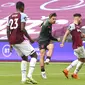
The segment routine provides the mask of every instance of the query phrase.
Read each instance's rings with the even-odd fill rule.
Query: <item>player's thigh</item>
[[[40,57],[43,58],[45,57],[46,51],[45,49],[40,49]]]
[[[17,46],[13,45],[13,47],[19,56],[23,56],[24,55],[21,51]]]
[[[41,58],[45,56],[46,52],[47,47],[46,49],[47,43],[47,41],[40,41],[39,43],[40,55]]]
[[[30,45],[29,41],[26,40],[24,41],[20,44],[17,44],[17,46],[24,55],[27,56],[32,55],[35,51],[31,44]]]
[[[49,50],[53,50],[54,48],[54,44],[53,43],[49,43],[47,46],[48,51]]]
[[[79,58],[85,58],[85,50],[83,46],[81,47],[80,47],[74,50],[74,52],[77,57],[77,58],[81,59]]]
[[[40,50],[45,49],[46,51],[47,47],[47,42],[43,41],[40,41],[39,44],[39,48]]]

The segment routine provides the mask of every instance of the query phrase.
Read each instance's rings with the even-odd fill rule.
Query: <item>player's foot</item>
[[[41,72],[41,75],[43,79],[47,79],[46,73],[45,72]]]
[[[27,77],[26,81],[32,83],[33,84],[37,84],[37,81],[36,81],[32,78]]]
[[[68,77],[68,70],[66,69],[64,69],[63,72],[66,77],[67,79]]]
[[[79,79],[77,74],[72,74],[71,77],[75,79]]]
[[[31,84],[31,82],[26,80],[27,81],[23,81],[20,83],[25,84]]]
[[[47,65],[49,65],[50,60],[48,59],[46,59],[44,63]]]

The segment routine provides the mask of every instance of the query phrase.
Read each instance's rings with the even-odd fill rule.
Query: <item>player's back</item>
[[[24,34],[23,33],[21,30],[21,13],[13,13],[13,14],[9,16],[9,22],[8,20],[9,24],[9,28],[10,32],[9,40],[10,44],[18,44],[22,42],[23,42],[24,38]]]

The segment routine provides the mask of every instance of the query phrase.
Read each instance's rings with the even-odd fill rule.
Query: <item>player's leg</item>
[[[66,68],[68,72],[71,68],[72,68],[77,65],[78,61],[78,59],[75,60]]]
[[[78,59],[74,60],[66,69],[68,71],[72,68],[77,65],[78,61]],[[77,55],[74,51],[74,54],[77,58],[78,55],[78,53]]]
[[[77,65],[78,61],[78,59],[77,59],[73,61],[67,68],[63,70],[63,72],[66,77],[67,78],[68,78],[68,74],[70,69]],[[78,55],[74,50],[74,54],[77,58],[78,56]]]
[[[46,52],[47,47],[46,49],[47,45],[47,41],[43,42],[44,41],[40,42],[39,41],[40,54],[40,62],[41,74],[42,78],[46,79],[47,77],[46,78],[45,67],[44,60]]]
[[[37,55],[35,51],[34,53],[29,56],[31,56],[31,60],[30,61],[28,73],[27,77],[30,81],[31,82],[34,84],[38,83],[32,78],[32,75],[34,71],[37,59]]]
[[[37,59],[36,60],[37,56],[34,49],[30,44],[29,41],[26,40],[24,41],[20,44],[17,44],[17,45],[20,50],[25,56],[34,55],[35,54],[34,58],[31,58],[30,65],[33,65],[35,66]],[[27,81],[29,81],[34,84],[35,83],[38,83],[36,82],[35,82],[33,78],[32,77],[31,75],[28,79],[27,77]],[[31,67],[33,66],[30,66],[29,70],[32,71],[33,74],[34,68]],[[30,70],[31,69],[33,70]],[[31,73],[31,72],[30,71],[30,73]]]
[[[82,67],[83,64],[85,59],[85,52],[84,47],[80,47],[77,49],[73,51],[77,52],[75,53],[79,55],[77,56],[79,61],[78,62],[76,66],[76,68],[73,74],[72,75],[73,78],[78,79],[78,73]]]
[[[21,65],[21,69],[22,79],[22,83],[26,83],[26,75],[27,65],[28,57],[24,55],[20,57],[22,57]]]
[[[16,51],[18,54],[18,55],[22,57],[21,66],[21,73],[22,77],[21,80],[23,84],[26,80],[26,76],[27,64],[27,58],[21,51],[17,45],[15,45],[13,46]]]
[[[63,72],[66,77],[67,79],[68,77],[68,73],[70,69],[77,65],[78,61],[78,59],[77,59],[73,61],[67,68],[63,70]]]
[[[42,78],[46,79],[47,78],[46,75],[45,70],[44,59],[46,51],[45,49],[40,49],[40,62],[41,72]]]
[[[84,62],[82,62],[79,58],[79,60],[76,66],[76,70],[75,68],[73,75],[72,73],[72,78],[78,79],[78,73],[82,67],[82,66]]]
[[[48,51],[47,53],[47,57],[45,63],[48,64],[49,64],[53,51],[54,47],[54,44],[50,43],[47,47]]]

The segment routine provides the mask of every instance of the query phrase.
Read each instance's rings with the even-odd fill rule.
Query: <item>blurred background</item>
[[[37,39],[39,35],[40,31],[41,30],[40,25],[43,21],[47,19],[49,14],[53,12],[56,12],[57,16],[56,24],[54,25],[53,26],[53,30],[52,34],[55,38],[60,37],[62,41],[62,38],[69,24],[72,23],[73,19],[73,14],[76,13],[81,13],[82,17],[82,32],[84,32],[85,34],[85,10],[84,12],[85,8],[85,0],[20,0],[23,1],[25,4],[25,12],[28,16],[27,22],[26,29],[30,35],[33,39]],[[16,11],[15,6],[15,5],[17,1],[18,0],[1,0],[0,3],[0,61],[20,61],[21,59],[16,53],[14,49],[11,54],[9,51],[9,45],[7,41],[6,31],[7,21],[8,16],[12,13]],[[75,60],[77,58],[74,55],[74,53],[72,49],[71,37],[69,34],[69,36],[66,43],[64,48],[60,48],[60,43],[58,43],[54,42],[55,46],[53,54],[51,61],[61,61],[65,62],[65,61],[67,62]],[[33,45],[36,51],[37,51],[38,57],[38,62],[40,58],[39,50],[38,45],[38,44],[36,41]],[[84,38],[83,40],[85,40]],[[29,59],[30,61],[30,58]]]

